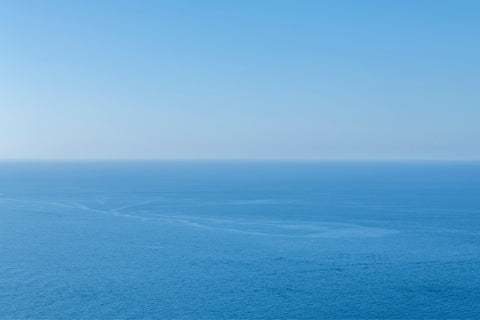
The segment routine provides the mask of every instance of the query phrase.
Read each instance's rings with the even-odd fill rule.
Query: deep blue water
[[[314,319],[413,318],[417,319],[480,318],[480,163],[297,162],[2,162],[0,166],[0,319],[156,319],[160,318],[191,319]]]

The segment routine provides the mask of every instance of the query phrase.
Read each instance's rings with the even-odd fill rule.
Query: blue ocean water
[[[305,319],[381,319],[385,318],[446,319],[480,318],[480,163],[400,162],[236,162],[218,161],[146,162],[0,162],[0,319]]]

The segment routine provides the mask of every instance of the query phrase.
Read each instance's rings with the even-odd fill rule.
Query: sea
[[[0,319],[386,319],[480,319],[480,162],[324,161],[2,161],[0,165]]]

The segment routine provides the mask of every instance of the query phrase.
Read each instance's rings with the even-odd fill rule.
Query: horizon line
[[[299,162],[480,162],[480,158],[0,158],[0,162],[111,162],[162,162],[183,161],[202,162],[206,161],[219,162],[225,161],[240,162],[294,162],[298,161]]]

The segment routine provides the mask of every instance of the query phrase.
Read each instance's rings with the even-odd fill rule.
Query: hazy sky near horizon
[[[121,1],[63,1],[30,1],[8,0],[0,3],[0,159],[23,158],[85,159],[104,158],[322,158],[480,159],[480,1],[292,1]]]

